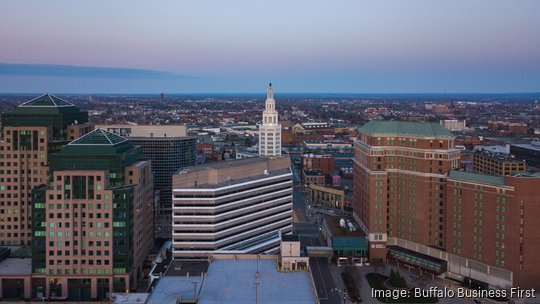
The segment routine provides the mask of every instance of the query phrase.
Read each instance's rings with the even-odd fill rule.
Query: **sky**
[[[0,93],[247,93],[264,92],[268,82],[272,82],[276,92],[328,93],[485,93],[540,92],[540,1],[462,0],[373,0],[341,0],[335,1],[313,0],[229,0],[170,0],[150,1],[134,0],[96,1],[38,0],[3,0],[0,12]]]

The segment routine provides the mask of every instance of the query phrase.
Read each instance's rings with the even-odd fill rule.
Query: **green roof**
[[[455,136],[449,131],[439,124],[435,123],[412,122],[406,121],[378,121],[372,120],[357,129],[359,132],[373,136],[407,136],[431,138],[454,138]]]
[[[68,144],[70,146],[93,145],[104,145],[113,146],[120,143],[127,141],[128,140],[124,138],[109,132],[102,129],[97,129],[91,132],[90,132],[75,140]]]
[[[19,107],[74,107],[74,105],[64,100],[49,94],[47,93],[43,95],[35,98],[26,102],[22,103]]]
[[[502,176],[494,176],[483,174],[475,173],[460,171],[452,170],[449,174],[449,178],[459,179],[464,180],[482,183],[496,185],[505,185],[505,178]]]

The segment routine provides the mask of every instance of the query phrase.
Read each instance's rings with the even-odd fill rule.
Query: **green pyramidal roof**
[[[120,143],[127,141],[128,140],[124,138],[109,132],[102,129],[97,129],[93,131],[84,135],[68,144],[70,146],[94,145],[106,145],[113,146]]]
[[[49,94],[47,93],[43,95],[23,103],[18,107],[74,107],[74,105],[64,100]]]
[[[426,138],[454,138],[455,136],[449,131],[439,124],[435,123],[412,122],[406,121],[379,121],[371,120],[358,129],[359,132],[367,134],[371,136],[410,136]]]

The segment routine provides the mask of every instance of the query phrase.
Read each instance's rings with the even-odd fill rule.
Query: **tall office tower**
[[[50,178],[48,184],[33,190],[33,225],[32,268],[33,288],[44,290],[46,296],[74,300],[105,299],[107,292],[123,292],[134,289],[142,275],[143,263],[152,246],[152,204],[153,200],[151,164],[147,161],[140,161],[140,149],[125,139],[100,129],[96,129],[72,142],[58,153],[50,155]]]
[[[48,174],[48,164],[49,154],[58,150],[67,144],[67,127],[74,124],[87,122],[89,113],[81,111],[71,103],[49,94],[45,94],[20,105],[11,112],[2,115],[2,137],[0,141],[0,245],[29,245],[31,241],[31,231],[32,227],[31,210],[32,203],[31,192],[33,188],[46,182]]]
[[[540,288],[540,258],[538,254],[540,247],[538,231],[540,227],[538,219],[540,215],[540,175],[517,174],[512,176],[495,176],[455,171],[451,171],[448,180],[446,215],[448,229],[446,234],[447,252],[462,257],[463,263],[449,263],[448,271],[465,277],[471,276],[475,279],[499,288],[503,287]]]
[[[446,174],[453,168],[458,168],[459,151],[454,148],[454,136],[439,124],[395,121],[371,121],[358,129],[360,138],[355,142],[354,179],[355,212],[368,234],[371,241],[386,241],[387,237],[397,237],[441,248],[445,247],[445,229],[446,223],[444,209],[446,182]],[[381,249],[379,257],[376,250],[371,250],[370,257],[385,258],[386,251]]]
[[[162,239],[170,239],[172,232],[171,220],[172,206],[172,175],[181,168],[195,165],[196,161],[197,145],[197,139],[194,137],[187,137],[187,129],[185,125],[172,125],[156,126],[140,125],[136,126],[126,125],[105,125],[99,127],[115,134],[124,136],[133,144],[141,147],[141,159],[146,160],[151,160],[154,174],[154,190],[159,193],[159,202],[155,205],[154,212],[154,237]]]
[[[262,116],[262,123],[259,128],[259,156],[277,156],[281,155],[281,126],[278,120],[278,113],[275,107],[275,101],[273,97],[273,90],[270,82],[267,92],[267,98],[265,102],[265,109]]]
[[[273,252],[279,249],[280,238],[279,232],[286,234],[292,231],[292,176],[289,157],[255,157],[231,161],[214,163],[184,168],[173,177],[173,258],[178,259],[203,258],[213,253],[256,253]]]

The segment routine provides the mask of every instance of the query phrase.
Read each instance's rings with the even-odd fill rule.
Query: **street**
[[[325,246],[319,226],[315,222],[312,214],[307,214],[307,208],[304,189],[301,187],[301,183],[299,173],[297,169],[293,169],[294,182],[295,186],[293,192],[294,226],[294,231],[299,236],[302,247],[311,246]],[[310,260],[310,267],[318,297],[321,304],[335,304],[342,303],[343,293],[335,290],[338,289],[344,290],[344,285],[340,276],[336,276],[333,272],[339,271],[335,265],[331,265],[328,258],[312,258]]]

